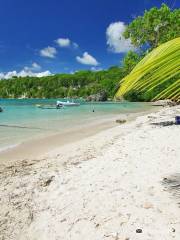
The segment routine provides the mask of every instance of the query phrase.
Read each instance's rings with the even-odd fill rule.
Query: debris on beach
[[[118,119],[117,118],[116,123],[123,124],[127,122],[127,120],[123,119]]]

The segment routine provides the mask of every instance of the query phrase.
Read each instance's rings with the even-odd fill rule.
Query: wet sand
[[[48,136],[31,140],[27,141],[24,142],[12,148],[0,152],[0,162],[6,163],[11,162],[15,162],[19,160],[28,159],[37,159],[41,157],[47,153],[68,143],[71,143],[79,140],[93,135],[97,133],[106,129],[111,128],[116,126],[115,119],[111,119],[106,121],[96,122],[93,124],[87,124],[87,126],[85,126],[74,129],[69,130],[62,133],[55,134]]]
[[[11,148],[8,148],[0,152],[0,162],[3,163],[15,162],[19,160],[36,159],[40,158],[46,154],[64,145],[78,141],[94,135],[104,130],[115,127],[117,126],[116,119],[124,119],[128,122],[133,120],[137,117],[142,115],[147,114],[147,112],[152,112],[158,111],[158,107],[150,109],[144,112],[131,113],[127,114],[121,114],[109,117],[107,117],[104,119],[93,120],[92,122],[82,125],[78,127],[71,128],[65,131],[63,129],[62,133],[52,134],[46,135],[38,138],[25,141]]]

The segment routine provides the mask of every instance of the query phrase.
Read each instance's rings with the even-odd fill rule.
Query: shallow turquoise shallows
[[[51,134],[63,132],[65,130],[80,126],[84,124],[89,123],[94,120],[109,116],[109,117],[124,113],[130,113],[143,111],[146,109],[150,108],[150,105],[146,103],[115,103],[111,102],[101,103],[89,103],[78,101],[82,104],[78,107],[65,107],[62,109],[40,109],[35,105],[42,104],[56,104],[56,99],[20,99],[16,100],[12,99],[4,100],[6,99],[0,99],[0,105],[4,110],[0,115],[0,150],[7,148],[7,147],[16,145],[22,142],[22,141],[34,138]]]

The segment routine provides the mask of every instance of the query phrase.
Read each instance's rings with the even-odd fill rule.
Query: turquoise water
[[[21,143],[22,141],[34,138],[41,136],[62,132],[68,129],[85,124],[97,119],[101,119],[104,117],[109,116],[109,117],[124,113],[130,113],[143,111],[151,107],[146,103],[115,103],[111,102],[101,103],[93,103],[79,102],[82,104],[78,107],[66,107],[62,109],[43,109],[37,108],[36,104],[55,104],[57,99],[20,99],[16,100],[8,99],[9,100],[0,99],[0,105],[4,110],[0,115],[0,150]]]

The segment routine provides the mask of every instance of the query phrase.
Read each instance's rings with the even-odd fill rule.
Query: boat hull
[[[57,105],[68,106],[68,107],[73,106],[80,106],[80,104],[78,103],[69,102],[65,102],[57,101]]]

